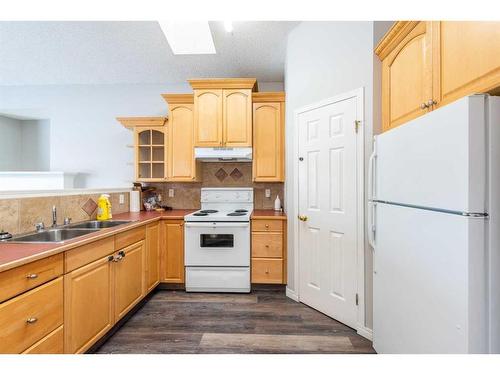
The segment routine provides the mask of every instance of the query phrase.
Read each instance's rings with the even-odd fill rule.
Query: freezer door
[[[374,320],[373,329],[375,350],[380,353],[474,353],[487,351],[485,267],[484,232],[485,220],[467,218],[457,215],[377,203],[376,208],[376,226],[374,264]]]
[[[376,145],[375,171],[376,175],[375,198],[379,200],[464,212],[484,213],[486,209],[485,194],[486,162],[485,109],[485,95],[474,95],[459,100],[418,118],[404,125],[377,136]]]

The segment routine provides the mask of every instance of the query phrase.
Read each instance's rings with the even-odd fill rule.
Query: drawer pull
[[[26,322],[26,323],[31,324],[33,324],[37,322],[39,320],[35,317],[31,317],[27,319]]]
[[[269,248],[269,244],[266,244],[265,247],[268,248]]]
[[[269,228],[269,224],[265,224],[265,227],[268,228]]]
[[[265,274],[269,274],[269,270],[267,270],[266,269]]]
[[[32,273],[34,274],[29,274],[25,277],[28,279],[34,279],[38,278],[38,274]]]

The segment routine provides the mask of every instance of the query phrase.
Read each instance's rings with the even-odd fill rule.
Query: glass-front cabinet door
[[[136,181],[161,181],[165,180],[166,176],[166,127],[153,127],[151,128],[135,128],[136,170]]]

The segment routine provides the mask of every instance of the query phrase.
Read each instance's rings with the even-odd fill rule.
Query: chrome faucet
[[[52,227],[56,227],[57,225],[57,212],[55,204],[52,208]]]

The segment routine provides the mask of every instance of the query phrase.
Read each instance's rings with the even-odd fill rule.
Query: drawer
[[[256,219],[252,220],[252,231],[277,231],[282,232],[283,230],[283,221],[281,220],[254,220]]]
[[[53,331],[22,353],[25,354],[64,354],[63,330],[63,326],[61,326]]]
[[[16,268],[0,273],[0,303],[17,295],[34,288],[63,274],[63,253],[45,258]]]
[[[135,243],[145,239],[146,228],[145,226],[141,226],[116,235],[115,238],[115,250],[120,250]]]
[[[0,353],[21,353],[63,324],[63,277],[59,278],[38,287],[17,297],[0,304]],[[29,319],[33,319],[31,323],[27,323]]]
[[[114,251],[114,239],[112,235],[111,237],[99,240],[67,251],[65,255],[65,274],[74,270],[113,253]]]
[[[283,260],[281,259],[252,258],[251,275],[251,279],[252,283],[277,284],[283,284]]]
[[[252,257],[263,258],[283,258],[283,239],[282,233],[274,233],[256,232],[252,232]]]

